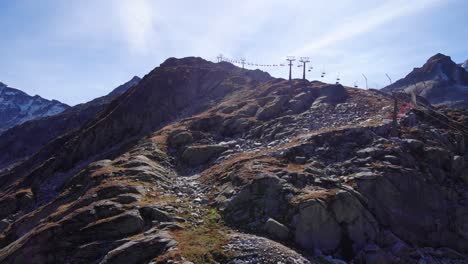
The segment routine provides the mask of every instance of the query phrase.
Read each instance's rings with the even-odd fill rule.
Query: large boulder
[[[364,247],[367,243],[371,243],[375,238],[379,231],[378,223],[374,218],[371,213],[366,210],[357,197],[359,194],[346,191],[339,191],[336,195],[331,203],[331,209],[338,223],[344,227],[343,233],[350,243],[350,246],[354,252],[357,252]]]
[[[173,147],[177,147],[181,146],[186,145],[192,142],[193,140],[192,134],[186,131],[176,131],[175,133],[171,134],[168,140],[170,145]]]
[[[282,240],[286,240],[289,236],[289,228],[284,225],[275,220],[276,219],[269,218],[266,222],[264,226],[265,231],[270,235],[275,238]]]
[[[319,97],[318,101],[325,103],[335,104],[344,101],[348,96],[348,94],[346,90],[342,85],[338,84],[336,85],[325,85],[319,88]]]
[[[173,240],[171,236],[166,233],[162,232],[152,235],[144,236],[135,240],[131,240],[116,248],[109,252],[100,263],[103,264],[108,264],[112,263],[117,264],[146,263],[153,258],[158,256],[162,254],[172,247],[177,244],[175,240]]]
[[[268,120],[277,117],[282,113],[284,104],[288,101],[288,97],[286,96],[278,96],[271,102],[266,105],[256,113],[258,114],[256,115],[259,120]]]
[[[101,220],[95,223],[90,224],[81,230],[81,237],[87,237],[91,238],[94,240],[115,239],[138,233],[143,231],[144,221],[140,215],[138,211],[131,211],[106,219]]]
[[[144,219],[150,221],[166,222],[172,220],[172,217],[166,212],[162,210],[152,206],[144,206],[139,209],[140,214],[143,218]]]
[[[300,113],[304,111],[311,106],[312,103],[315,98],[315,95],[311,92],[304,92],[300,93],[294,97],[289,101],[289,109],[291,109],[295,114]]]
[[[300,206],[299,213],[295,216],[293,221],[295,224],[296,229],[295,234],[295,242],[304,249],[313,250],[318,249],[326,253],[334,252],[339,246],[341,238],[341,230],[340,226],[326,206],[325,202],[318,199],[313,199]]]
[[[252,120],[248,118],[241,118],[233,117],[235,118],[227,119],[223,124],[222,134],[226,136],[230,136],[242,133],[246,131],[250,128],[256,123]]]
[[[207,162],[211,159],[217,156],[221,153],[227,150],[228,148],[227,146],[217,145],[199,145],[195,146],[190,146],[186,148],[182,154],[182,159],[186,164],[194,166],[203,164]]]

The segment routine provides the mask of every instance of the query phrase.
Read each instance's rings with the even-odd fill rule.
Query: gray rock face
[[[181,159],[186,163],[193,166],[200,165],[207,162],[211,159],[215,157],[228,149],[228,147],[219,145],[202,145],[198,146],[190,146],[186,148],[182,154]]]
[[[352,248],[355,253],[364,248],[370,241],[374,241],[380,230],[378,223],[371,214],[356,197],[358,194],[345,191],[341,191],[336,195],[334,200],[331,203],[331,210],[334,214],[336,221],[345,229],[341,231],[352,243]]]
[[[288,102],[289,106],[289,107],[293,112],[294,113],[300,113],[304,111],[310,107],[312,103],[315,98],[315,95],[311,92],[304,92],[299,94],[294,97]]]
[[[150,221],[166,222],[171,220],[172,219],[170,215],[166,212],[157,208],[149,206],[145,206],[139,209],[140,213],[143,218],[144,219]]]
[[[320,249],[324,252],[332,252],[339,246],[341,235],[340,227],[330,212],[329,212],[324,203],[317,200],[314,200],[302,206],[299,212],[295,217],[294,221],[296,225],[295,238],[295,242],[303,248],[312,250],[316,248]]]
[[[177,132],[170,136],[169,140],[169,144],[174,147],[178,147],[191,143],[193,140],[191,133],[183,131],[179,132]]]
[[[271,102],[266,105],[261,109],[257,112],[257,118],[260,120],[267,120],[278,116],[282,111],[284,106],[288,99],[288,97],[286,96],[280,96],[278,97],[277,97]]]
[[[122,237],[141,232],[143,230],[144,222],[138,211],[132,211],[110,218],[105,221],[99,222],[82,229],[82,233],[83,237],[91,237],[94,239],[113,239]]]
[[[327,85],[319,88],[319,98],[320,96],[322,102],[331,103],[337,103],[343,101],[348,95],[346,90],[343,86],[338,84],[339,85]]]
[[[114,249],[108,253],[100,263],[103,264],[108,264],[112,263],[119,264],[129,264],[136,263],[134,264],[142,263],[146,262],[166,251],[177,244],[172,238],[171,236],[166,233],[162,232],[153,235],[145,236],[139,239],[130,241]]]

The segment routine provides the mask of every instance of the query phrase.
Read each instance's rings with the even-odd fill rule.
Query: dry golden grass
[[[300,204],[307,201],[314,199],[320,199],[326,201],[335,196],[339,189],[321,189],[319,190],[311,191],[301,194],[297,196],[292,199],[291,204],[296,205]]]
[[[175,231],[171,232],[172,236],[178,241],[178,251],[184,258],[195,263],[218,263],[221,261],[229,259],[229,257],[222,247],[228,243],[228,238],[227,234],[228,230],[224,225],[221,217],[216,209],[211,208],[203,218],[203,224],[196,226],[189,226],[182,230]]]

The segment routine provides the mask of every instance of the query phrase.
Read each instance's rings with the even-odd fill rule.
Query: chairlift
[[[301,65],[297,65],[298,68],[301,68],[303,66]]]
[[[358,88],[357,82],[354,82],[354,88]]]
[[[324,77],[326,74],[325,70],[322,70],[321,77],[321,78],[325,78]]]

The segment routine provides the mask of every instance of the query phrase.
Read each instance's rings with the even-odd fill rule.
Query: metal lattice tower
[[[295,57],[293,56],[287,56],[287,59],[286,59],[289,63],[289,81],[293,80],[292,79],[292,69],[293,61],[295,61]]]
[[[303,63],[303,80],[307,79],[306,78],[306,63],[310,62],[309,57],[301,57],[299,61],[299,62]]]

